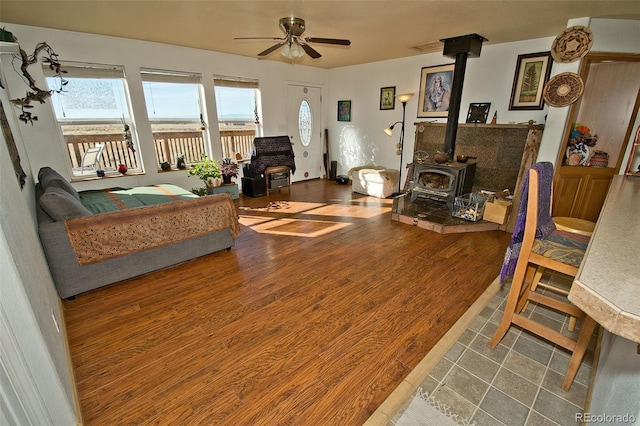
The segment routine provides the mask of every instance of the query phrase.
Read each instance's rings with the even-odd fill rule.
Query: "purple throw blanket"
[[[531,168],[538,171],[539,183],[539,206],[537,220],[536,234],[535,239],[543,239],[557,228],[553,222],[550,212],[551,192],[553,176],[553,165],[549,162],[534,163]],[[511,242],[506,251],[504,260],[500,275],[500,281],[502,285],[506,278],[513,276],[515,270],[523,239],[526,222],[529,182],[529,173],[525,174],[519,206]]]

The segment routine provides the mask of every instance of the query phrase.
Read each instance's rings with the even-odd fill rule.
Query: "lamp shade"
[[[403,93],[405,94],[400,94],[396,95],[396,99],[397,98],[399,102],[404,103],[408,102],[412,97],[413,97],[414,93]]]
[[[401,121],[397,121],[385,129],[384,128],[384,132],[389,136],[392,136],[393,130],[396,124],[398,124],[402,123]]]

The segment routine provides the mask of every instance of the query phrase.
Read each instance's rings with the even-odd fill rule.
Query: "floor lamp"
[[[398,101],[402,103],[403,109],[402,121],[398,121],[394,123],[384,130],[384,131],[388,136],[392,136],[394,126],[397,124],[401,124],[401,130],[399,142],[397,146],[397,154],[400,155],[400,163],[398,183],[398,192],[394,196],[402,193],[401,186],[401,180],[403,164],[403,145],[404,141],[405,119],[406,105],[415,93],[406,93],[404,94],[395,95]]]

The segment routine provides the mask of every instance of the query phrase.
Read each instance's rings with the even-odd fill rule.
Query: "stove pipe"
[[[481,51],[482,43],[488,40],[477,34],[470,34],[468,35],[439,40],[444,43],[443,55],[450,57],[455,58],[455,64],[453,80],[448,111],[448,118],[445,133],[445,138],[443,151],[448,154],[450,159],[452,158],[455,150],[455,146],[460,108],[467,58],[470,57],[479,57]]]

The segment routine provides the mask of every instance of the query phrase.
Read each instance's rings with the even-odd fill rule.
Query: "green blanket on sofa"
[[[102,190],[92,190],[79,192],[80,200],[83,205],[93,214],[112,212],[132,208],[165,203],[182,199],[193,198],[197,198],[198,196],[180,187],[169,184],[161,184],[157,185],[144,186],[125,189],[123,188],[114,188]]]

